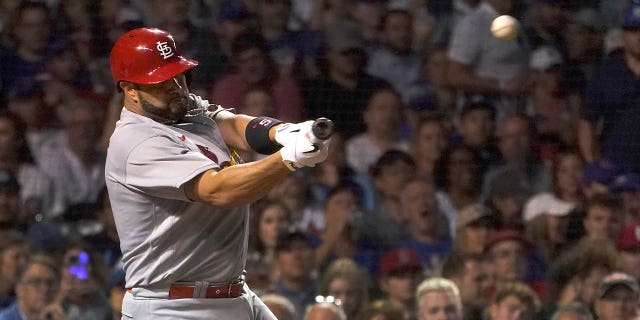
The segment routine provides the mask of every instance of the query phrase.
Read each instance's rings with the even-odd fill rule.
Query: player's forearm
[[[279,182],[291,172],[283,163],[281,155],[278,152],[261,160],[253,162],[228,167],[220,171],[210,170],[189,182],[185,187],[187,195],[192,201],[206,202],[215,206],[232,206],[246,204],[250,203],[266,195],[273,186]]]
[[[228,112],[226,113],[221,113],[220,117],[216,118],[216,121],[226,143],[236,149],[248,151],[254,151],[246,140],[246,130],[251,120],[255,119],[255,117],[242,114],[233,114]],[[269,138],[271,141],[275,141],[275,129],[279,126],[277,125],[269,129]]]

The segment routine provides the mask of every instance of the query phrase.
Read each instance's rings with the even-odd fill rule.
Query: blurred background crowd
[[[417,320],[436,319],[639,319],[640,305],[640,4],[627,0],[57,0],[40,1],[0,0],[0,319],[120,319],[120,305],[125,289],[118,240],[104,183],[104,154],[123,103],[109,72],[109,51],[114,41],[126,31],[145,25],[170,31],[183,55],[200,61],[189,75],[190,89],[213,102],[246,114],[272,116],[292,123],[325,115],[337,124],[328,160],[312,168],[297,171],[253,206],[246,280],[281,319]],[[491,20],[506,13],[521,21],[517,38],[508,42],[490,34]],[[241,154],[245,162],[260,159],[260,154]]]

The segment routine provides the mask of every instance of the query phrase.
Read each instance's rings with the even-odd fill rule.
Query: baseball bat
[[[333,121],[325,117],[321,117],[316,119],[312,125],[312,132],[315,137],[320,140],[326,140],[330,138],[333,133],[334,127]]]

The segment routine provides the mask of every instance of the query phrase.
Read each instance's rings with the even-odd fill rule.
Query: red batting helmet
[[[130,31],[121,36],[115,43],[111,51],[110,60],[110,68],[117,87],[120,81],[144,84],[153,84],[162,82],[182,73],[196,66],[198,61],[183,57],[177,51],[174,39],[168,32],[154,28],[139,28]]]

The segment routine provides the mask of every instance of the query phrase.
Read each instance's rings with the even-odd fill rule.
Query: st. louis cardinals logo
[[[160,54],[165,60],[169,58],[174,55],[173,49],[170,46],[169,47],[167,42],[158,41],[157,43],[157,47],[156,47]]]

